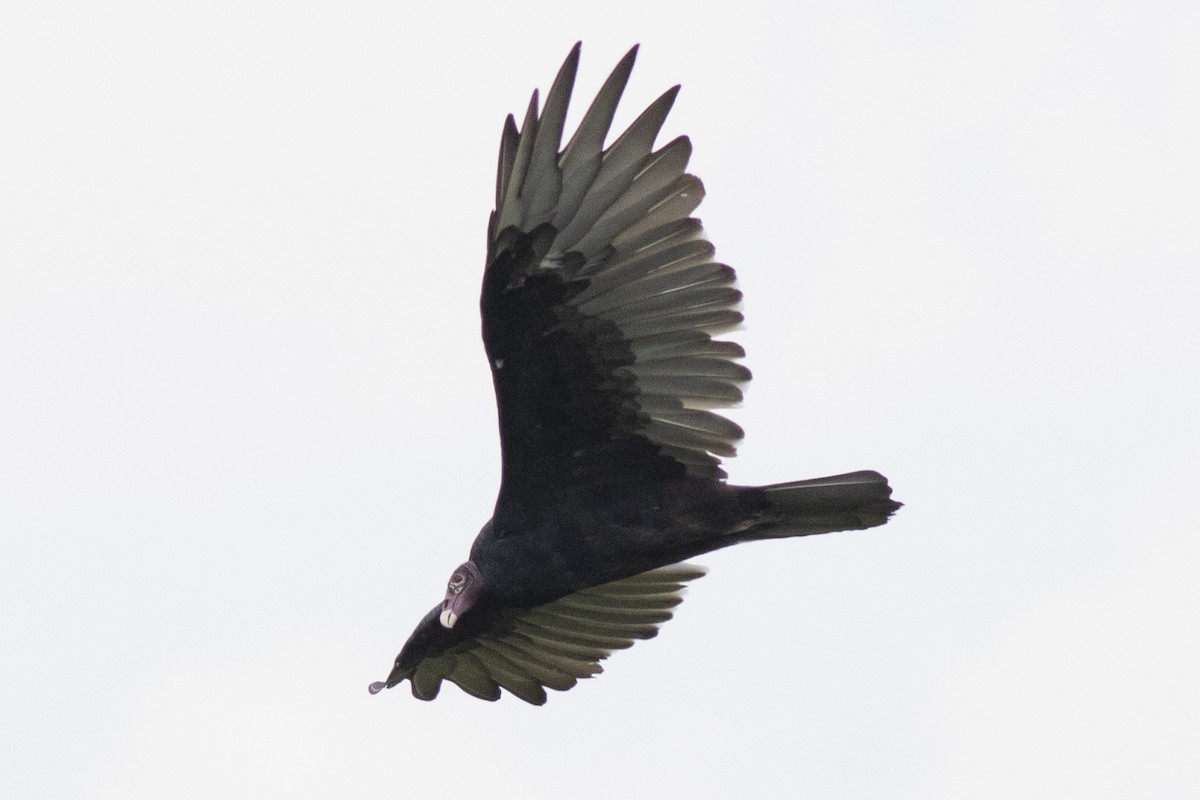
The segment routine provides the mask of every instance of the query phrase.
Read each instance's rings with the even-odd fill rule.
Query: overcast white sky
[[[0,795],[7,798],[526,797],[1118,798],[1200,796],[1200,611],[1197,488],[1200,483],[1200,200],[1200,7],[1193,3],[1096,2],[731,4],[508,2],[417,10],[400,3],[239,3],[7,3],[0,12],[0,255]],[[730,476],[754,484],[876,467],[908,506],[884,529],[749,546],[697,559],[711,569],[659,638],[612,657],[605,674],[535,709],[512,698],[486,705],[447,685],[437,703],[419,703],[404,689],[368,695],[491,511],[499,471],[492,396],[478,335],[477,296],[501,121],[550,81],[574,40],[585,40],[573,119],[630,44],[643,45],[618,125],[676,81],[685,86],[661,141],[686,132],[710,195],[698,213],[746,292],[748,364],[757,376],[737,417],[749,434]]]

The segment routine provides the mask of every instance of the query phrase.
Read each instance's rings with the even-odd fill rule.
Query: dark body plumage
[[[683,583],[704,573],[683,559],[741,542],[878,526],[898,507],[883,476],[871,471],[764,487],[730,487],[717,457],[734,455],[741,428],[711,410],[736,403],[749,376],[738,344],[711,338],[741,322],[733,268],[713,261],[714,249],[690,214],[704,196],[701,181],[685,172],[691,144],[682,136],[654,152],[651,148],[679,87],[662,95],[608,148],[602,147],[637,48],[617,65],[565,149],[558,149],[580,50],[576,44],[559,73],[539,117],[536,91],[520,131],[510,116],[504,129],[481,301],[483,336],[495,386],[502,451],[502,479],[495,512],[473,543],[469,562],[453,575],[445,602],[428,613],[402,650],[387,681],[372,685],[372,692],[411,679],[415,696],[431,700],[447,678],[475,696],[496,700],[502,687],[533,704],[546,701],[545,688],[566,689],[601,670],[598,662],[612,651],[653,635],[681,600]]]

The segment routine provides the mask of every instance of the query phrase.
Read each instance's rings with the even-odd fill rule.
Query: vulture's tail
[[[841,475],[772,485],[753,490],[764,494],[769,506],[758,523],[737,537],[744,540],[782,538],[849,530],[860,530],[883,525],[902,504],[891,499],[891,489],[883,475],[873,471],[860,471]]]

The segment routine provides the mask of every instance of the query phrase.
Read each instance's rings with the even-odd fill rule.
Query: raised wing
[[[630,647],[637,640],[655,637],[661,624],[672,617],[672,609],[682,601],[686,582],[706,574],[703,568],[687,564],[676,564],[571,594],[556,601],[529,609],[504,610],[485,631],[432,657],[423,658],[410,676],[414,697],[430,701],[438,695],[443,680],[449,680],[473,696],[492,701],[499,699],[502,688],[531,704],[540,705],[547,701],[546,688],[567,691],[580,680],[603,672],[600,662],[616,650]]]
[[[686,475],[724,479],[718,456],[733,456],[742,429],[710,409],[739,403],[749,371],[735,361],[745,354],[738,344],[711,338],[741,323],[733,268],[713,261],[714,249],[691,214],[705,194],[700,180],[685,172],[692,145],[682,136],[654,151],[654,142],[679,88],[668,90],[607,148],[603,145],[637,52],[634,47],[613,70],[566,148],[559,147],[581,47],[577,43],[560,70],[539,116],[536,90],[520,130],[510,115],[504,127],[499,161],[496,204],[489,226],[489,250],[481,301],[483,333],[497,395],[503,462],[500,504],[563,486],[658,481]]]

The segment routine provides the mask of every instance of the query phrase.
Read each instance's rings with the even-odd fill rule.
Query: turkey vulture
[[[682,136],[653,151],[654,142],[680,87],[668,90],[607,148],[603,145],[638,49],[632,48],[609,75],[566,148],[559,148],[580,52],[577,43],[561,67],[539,114],[536,90],[519,130],[510,114],[504,125],[481,297],[482,332],[497,401],[503,473],[493,516],[476,536],[467,561],[452,572],[444,600],[425,615],[400,652],[388,678],[369,687],[372,694],[410,679],[414,697],[431,701],[447,679],[475,697],[496,701],[504,689],[533,705],[546,702],[546,688],[565,690],[602,670],[599,662],[614,651],[653,636],[682,598],[684,584],[705,572],[681,561],[740,542],[879,527],[899,508],[883,475],[867,471],[761,487],[729,486],[718,457],[732,457],[743,430],[711,409],[736,404],[749,377],[739,344],[712,338],[742,322],[734,269],[718,262],[698,220],[689,216],[705,195],[700,179],[685,172],[692,144]]]

